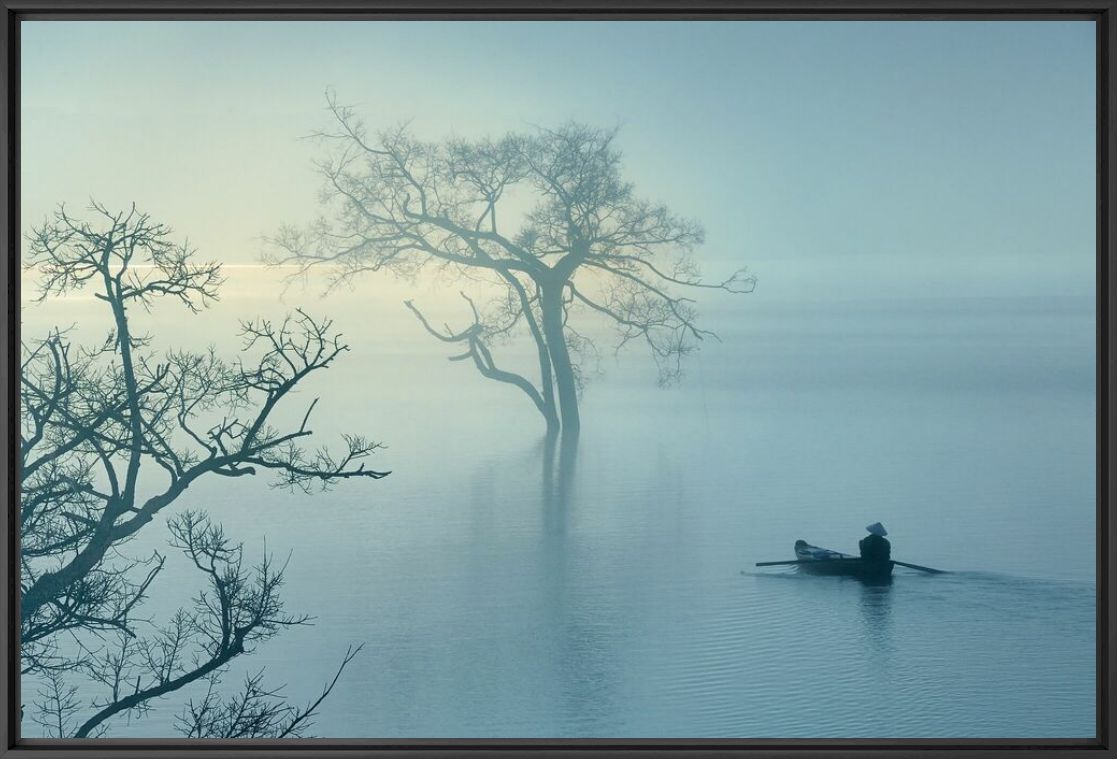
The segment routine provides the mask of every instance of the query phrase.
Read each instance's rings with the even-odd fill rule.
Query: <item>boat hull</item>
[[[858,557],[814,546],[800,540],[795,543],[796,559],[802,562],[796,566],[802,572],[814,575],[837,576],[846,576],[868,581],[890,581],[893,567],[892,562],[875,562],[865,561]]]

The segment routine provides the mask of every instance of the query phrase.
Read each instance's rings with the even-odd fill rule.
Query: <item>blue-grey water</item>
[[[364,431],[388,444],[375,463],[394,472],[379,482],[346,483],[323,495],[286,494],[247,478],[198,484],[180,506],[204,507],[252,550],[291,554],[286,592],[289,609],[315,615],[315,626],[290,630],[238,663],[226,683],[260,667],[301,701],[321,688],[350,643],[366,643],[320,714],[313,733],[333,737],[1082,737],[1095,735],[1095,461],[1094,302],[1070,298],[767,302],[761,294],[711,303],[706,319],[723,340],[706,344],[677,388],[656,388],[654,371],[639,354],[601,352],[600,374],[585,386],[582,439],[575,455],[550,467],[535,409],[513,389],[483,380],[410,321],[396,298],[375,299],[365,290],[307,304],[335,316],[354,349],[301,398],[322,394],[315,430],[328,437],[342,430]],[[852,551],[866,524],[879,519],[889,528],[895,558],[953,571],[938,577],[900,569],[888,588],[753,566],[756,561],[790,559],[795,539]],[[219,340],[221,319],[277,307],[248,288],[197,321],[160,328],[170,341]],[[174,556],[147,609],[156,619],[190,600],[199,582]],[[142,720],[114,725],[111,735],[170,735],[178,697]],[[49,318],[28,312],[25,329]],[[517,345],[496,354],[514,364]]]

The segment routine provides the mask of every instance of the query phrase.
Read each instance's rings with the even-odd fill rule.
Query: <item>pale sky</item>
[[[306,223],[321,213],[312,161],[320,149],[300,136],[328,125],[323,92],[330,86],[374,127],[408,121],[424,137],[491,135],[574,119],[605,127],[619,124],[627,174],[641,193],[705,223],[708,243],[697,253],[711,279],[745,264],[760,276],[757,298],[838,298],[976,295],[1091,295],[1094,290],[1095,42],[1090,22],[48,22],[22,23],[22,224],[37,223],[61,200],[76,208],[94,197],[114,207],[135,203],[191,240],[205,258],[251,264],[262,250],[259,238],[285,223]]]

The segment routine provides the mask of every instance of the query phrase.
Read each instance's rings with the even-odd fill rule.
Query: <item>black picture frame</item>
[[[0,412],[8,425],[0,441],[0,474],[4,519],[0,528],[0,565],[6,597],[0,608],[0,677],[4,684],[0,717],[0,757],[107,759],[111,757],[224,757],[242,759],[332,757],[453,757],[532,754],[549,757],[724,757],[737,755],[769,759],[813,756],[840,759],[869,756],[891,759],[911,756],[969,758],[1025,754],[1038,757],[1114,756],[1115,710],[1111,698],[1117,679],[1111,654],[1117,622],[1115,587],[1113,497],[1109,474],[1114,468],[1113,381],[1110,370],[1117,324],[1109,306],[1117,285],[1109,265],[1116,212],[1109,193],[1117,178],[1111,157],[1117,136],[1112,50],[1117,42],[1117,0],[193,0],[1,0],[0,48],[4,56],[0,124],[4,144],[0,215],[3,250],[0,273],[4,305],[0,333]],[[421,740],[305,739],[274,741],[149,740],[143,739],[44,740],[20,738],[20,685],[16,630],[19,624],[18,511],[19,266],[20,22],[24,20],[146,19],[156,17],[167,19],[444,19],[622,20],[627,19],[825,19],[922,21],[952,19],[1090,19],[1097,25],[1097,225],[1096,276],[1097,316],[1096,365],[1097,474],[1096,552],[1097,622],[1096,694],[1097,738],[1076,740],[799,740]]]

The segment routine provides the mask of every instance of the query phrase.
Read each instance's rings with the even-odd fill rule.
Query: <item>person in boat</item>
[[[869,534],[859,542],[860,556],[863,561],[881,564],[889,562],[891,550],[890,542],[885,538],[887,531],[879,521],[866,527]]]

